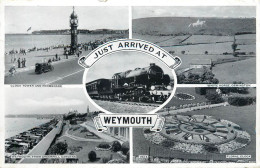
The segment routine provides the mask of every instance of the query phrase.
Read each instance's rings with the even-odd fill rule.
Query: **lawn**
[[[71,153],[71,155],[76,155],[78,159],[79,163],[102,163],[102,158],[108,158],[112,155],[112,158],[115,159],[122,159],[118,154],[109,150],[110,151],[96,151],[95,148],[101,142],[90,142],[76,141],[71,139],[67,137],[62,137],[63,140],[66,140],[68,147],[82,147],[82,149],[80,151]],[[101,158],[101,159],[98,160],[94,162],[90,162],[88,158],[88,153],[91,151],[95,151],[97,155],[97,158]]]
[[[92,139],[100,139],[99,137],[92,133],[84,127],[78,125],[74,125],[76,126],[73,126],[69,129],[68,134],[83,138]]]
[[[207,98],[206,100],[205,96],[197,94],[195,91],[195,88],[187,88],[189,87],[185,88],[180,87],[176,89],[176,93],[186,93],[194,96],[196,98],[193,100],[181,100],[175,97],[172,98],[170,102],[166,105],[166,107],[169,106],[177,106],[185,104],[194,103],[199,103],[207,101]]]

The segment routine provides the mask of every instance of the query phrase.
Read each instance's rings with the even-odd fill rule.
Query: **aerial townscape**
[[[97,132],[92,119],[100,113],[99,111],[90,112],[88,108],[87,113],[78,113],[77,110],[72,110],[66,114],[62,115],[57,115],[53,118],[51,118],[47,115],[42,116],[37,120],[48,119],[48,122],[32,128],[16,135],[5,139],[5,162],[8,163],[125,163],[129,162],[129,132],[128,128],[111,128],[105,133]],[[55,158],[47,157],[49,155],[71,156],[69,157],[63,157]],[[47,156],[44,158],[30,158],[30,156]],[[12,116],[12,119],[22,117],[18,115],[19,116]],[[36,117],[40,115],[33,115]],[[18,156],[25,156],[24,158]],[[26,115],[21,116],[25,117]]]

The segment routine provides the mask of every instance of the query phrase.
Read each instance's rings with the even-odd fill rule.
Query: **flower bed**
[[[184,152],[193,153],[191,154],[205,153],[205,151],[203,147],[203,145],[192,144],[184,143],[176,142],[176,144],[171,148],[169,149],[174,150],[178,150]]]
[[[193,100],[196,98],[194,96],[187,93],[175,93],[175,95],[174,96],[179,99],[182,100]]]
[[[223,141],[223,143],[219,144],[210,144],[213,146],[209,146],[209,144],[205,143],[198,144],[192,143],[187,142],[187,143],[176,140],[173,140],[166,136],[164,136],[159,133],[153,132],[149,130],[145,129],[144,130],[144,137],[149,141],[152,143],[168,148],[171,150],[178,150],[178,151],[190,153],[195,154],[204,153],[202,154],[213,153],[228,153],[244,147],[250,143],[251,139],[250,135],[245,131],[238,125],[230,121],[226,120],[217,120],[219,121],[224,125],[229,126],[233,134],[235,134],[234,138],[233,138],[228,141]],[[200,117],[203,119],[204,115],[195,115],[193,116]],[[209,120],[212,116],[206,116]]]
[[[124,160],[120,159],[115,159],[108,161],[108,163],[126,163]]]
[[[148,140],[155,144],[158,144],[163,143],[161,142],[167,139],[158,133],[152,132],[154,133],[149,133],[145,134],[144,132],[144,137]]]
[[[94,148],[98,151],[107,151],[111,149],[112,147],[110,144],[106,143],[102,143],[100,144],[96,147]]]

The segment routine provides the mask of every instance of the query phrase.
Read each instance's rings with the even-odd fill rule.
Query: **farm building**
[[[201,68],[205,67],[210,68],[212,67],[212,60],[210,59],[198,59],[190,61],[193,63],[190,63],[190,68]]]

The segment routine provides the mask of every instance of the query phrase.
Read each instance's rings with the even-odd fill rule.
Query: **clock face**
[[[219,144],[227,142],[236,138],[236,132],[232,126],[231,124],[228,124],[214,118],[210,116],[200,115],[187,116],[185,115],[174,115],[170,116],[166,116],[165,119],[165,126],[161,133],[163,136],[176,141],[195,144]]]
[[[76,24],[78,24],[78,20],[76,18],[75,23]]]
[[[74,22],[73,18],[72,20],[71,18],[70,23],[73,24]]]

